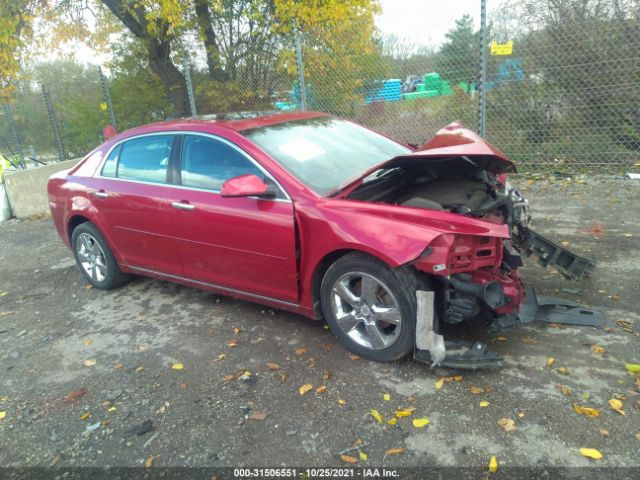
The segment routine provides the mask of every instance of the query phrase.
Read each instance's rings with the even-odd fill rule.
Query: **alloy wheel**
[[[362,272],[350,272],[341,276],[334,284],[331,291],[331,305],[334,317],[340,329],[359,345],[374,350],[386,349],[395,343],[399,337],[402,327],[402,318],[398,302],[385,284],[373,276]]]
[[[107,275],[108,271],[105,254],[99,242],[91,235],[87,233],[81,233],[78,237],[76,243],[76,252],[81,266],[85,272],[93,281],[98,282],[104,281]]]

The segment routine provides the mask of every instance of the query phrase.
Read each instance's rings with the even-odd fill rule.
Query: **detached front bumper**
[[[503,366],[503,358],[498,354],[488,349],[487,344],[479,341],[474,343],[458,340],[445,340],[443,335],[434,333],[434,304],[424,304],[425,300],[424,294],[429,293],[427,297],[432,303],[434,297],[431,292],[417,292],[419,302],[414,353],[414,359],[433,365],[451,368],[464,369],[497,368]],[[490,332],[495,332],[515,329],[522,325],[537,321],[602,328],[607,320],[602,311],[584,306],[571,301],[545,296],[537,296],[534,289],[530,287],[525,291],[525,300],[521,305],[517,312],[497,316],[491,326]]]

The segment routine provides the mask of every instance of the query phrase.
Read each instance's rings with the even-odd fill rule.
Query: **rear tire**
[[[378,361],[386,362],[400,359],[412,352],[415,340],[416,301],[415,297],[418,281],[415,274],[405,269],[391,270],[384,262],[365,254],[354,252],[341,257],[326,271],[321,286],[321,302],[324,315],[332,331],[349,350],[360,356]]]
[[[128,276],[122,273],[109,246],[103,236],[93,223],[86,222],[79,225],[73,230],[71,238],[71,243],[75,259],[82,273],[89,283],[95,287],[100,289],[107,290],[115,288],[123,284],[128,280]]]

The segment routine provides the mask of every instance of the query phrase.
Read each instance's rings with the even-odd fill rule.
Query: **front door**
[[[179,162],[177,183],[181,185],[179,205],[174,205],[175,211],[172,220],[175,224],[185,277],[260,296],[294,303],[298,303],[295,233],[293,205],[284,192],[279,193],[279,198],[270,199],[250,198],[223,198],[220,194],[222,184],[228,179],[242,174],[253,173],[268,181],[273,181],[258,165],[236,146],[220,138],[207,135],[187,134],[183,138]]]

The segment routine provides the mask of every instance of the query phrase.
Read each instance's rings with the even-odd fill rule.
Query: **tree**
[[[293,36],[296,29],[300,32],[303,42],[305,75],[317,103],[311,107],[340,114],[353,113],[356,103],[361,103],[366,90],[372,81],[385,79],[388,71],[374,40],[374,16],[380,8],[377,0],[354,0],[347,2],[340,0],[274,0],[278,31],[285,35],[287,45],[294,46]],[[290,47],[281,51],[279,64],[291,74],[297,72],[294,49]]]
[[[183,17],[184,11],[184,3],[177,0],[147,0],[141,1],[119,0],[100,0],[145,47],[147,59],[151,69],[162,82],[167,93],[173,108],[173,116],[179,117],[189,115],[185,78],[182,73],[176,66],[172,59],[173,45],[181,28],[186,24]]]
[[[438,53],[436,62],[437,70],[442,77],[456,84],[460,82],[474,83],[477,81],[479,73],[479,57],[480,39],[479,32],[474,32],[473,19],[470,15],[465,15],[455,22],[455,27],[448,31],[445,36],[447,40],[441,47]]]
[[[19,77],[21,68],[20,62],[21,56],[24,52],[24,48],[32,31],[31,27],[33,18],[43,5],[44,0],[13,0],[0,2],[0,100],[7,101],[15,91],[16,81]]]

